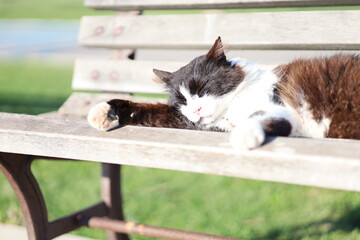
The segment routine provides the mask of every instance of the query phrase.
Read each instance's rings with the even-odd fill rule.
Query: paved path
[[[33,20],[0,20],[0,58],[4,59],[41,58],[67,59],[72,60],[77,56],[84,55],[84,56],[91,55],[104,54],[105,51],[85,48],[78,45],[77,40],[79,25],[79,21]]]
[[[0,240],[23,240],[27,239],[27,236],[26,229],[23,227],[12,225],[0,224]],[[57,238],[55,239],[57,240],[90,240],[92,239],[77,236],[68,234],[66,235],[61,236]]]

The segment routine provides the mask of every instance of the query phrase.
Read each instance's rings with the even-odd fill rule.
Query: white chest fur
[[[245,73],[245,77],[235,91],[226,96],[227,108],[223,113],[212,125],[225,130],[230,131],[238,125],[243,123],[250,115],[257,111],[266,111],[274,107],[274,105],[271,101],[273,94],[273,88],[278,79],[271,71],[242,59],[231,59],[232,66],[236,64],[240,65]]]

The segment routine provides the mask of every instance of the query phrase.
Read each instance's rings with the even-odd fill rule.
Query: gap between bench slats
[[[282,138],[270,139],[269,143],[258,149],[251,151],[235,151],[228,144],[229,135],[225,133],[139,127],[126,127],[110,132],[100,132],[92,128],[86,123],[82,123],[43,119],[39,117],[25,116],[14,114],[0,114],[0,152],[6,152],[69,159],[73,159],[138,166],[182,171],[203,173],[272,181],[347,190],[360,191],[360,148],[359,141],[341,140],[322,140],[298,138]]]
[[[105,16],[83,17],[81,21],[79,40],[81,44],[91,47],[120,48],[193,49],[209,49],[218,36],[222,36],[225,45],[229,44],[230,49],[252,49],[256,50],[273,49],[280,50],[351,50],[360,48],[360,43],[358,23],[360,22],[360,11],[302,11],[296,12],[249,13],[237,14],[209,14],[187,15],[129,16]]]
[[[350,6],[359,5],[359,2],[355,0],[300,0],[234,0],[219,0],[215,1],[205,0],[154,0],[150,1],[142,0],[130,0],[132,1],[124,0],[86,0],[84,4],[88,7],[99,9],[128,11],[129,10],[147,10],[186,9],[215,9],[238,8],[262,8],[285,7],[307,7],[330,6]]]

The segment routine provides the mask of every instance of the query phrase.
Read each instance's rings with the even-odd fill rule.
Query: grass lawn
[[[270,239],[311,240],[328,239],[360,239],[360,194],[356,193],[322,189],[223,177],[132,167],[124,166],[123,170],[125,213],[128,220],[161,226],[177,228],[235,237],[261,240]],[[1,61],[0,66],[0,111],[17,112],[35,114],[57,109],[71,92],[70,85],[72,70],[70,65],[39,62],[17,62]],[[54,219],[98,201],[100,168],[98,164],[72,161],[39,161],[34,162],[33,170],[44,193],[49,212],[49,218]],[[4,177],[0,174],[0,222],[22,224],[21,210],[11,189]],[[81,229],[74,233],[98,239],[105,239],[105,235],[101,230]],[[143,237],[133,237],[133,239],[148,239]]]
[[[98,11],[88,8],[84,7],[84,0],[46,0],[45,2],[42,0],[24,0],[26,1],[18,0],[0,0],[0,18],[7,19],[73,19],[80,19],[81,16],[86,15],[113,14],[113,12],[105,11]]]
[[[16,0],[8,1],[10,0],[0,0],[0,19],[30,19],[34,18],[39,19],[79,19],[84,15],[110,15],[115,13],[111,11],[98,11],[84,7],[84,0],[47,0],[46,3],[42,0],[28,0],[24,1]],[[343,10],[360,9],[359,5],[354,7],[324,7],[302,8],[280,8],[258,9],[242,9],[230,10],[230,12],[247,12],[270,11],[281,11],[318,10]],[[190,11],[192,10],[180,11],[176,10],[174,11],[146,11],[145,14],[169,14],[174,12],[179,13],[191,14],[192,13],[196,13],[199,11]]]

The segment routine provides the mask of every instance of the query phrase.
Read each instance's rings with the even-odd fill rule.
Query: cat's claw
[[[87,118],[88,121],[91,126],[99,130],[106,131],[115,127],[118,126],[119,122],[118,119],[115,119],[110,116],[109,112],[111,111],[111,107],[108,103],[104,102],[102,102],[92,107],[89,112]]]
[[[264,143],[265,139],[265,133],[259,122],[250,120],[240,126],[234,128],[231,133],[230,138],[230,143],[233,148],[241,150],[248,150],[253,149],[259,147]]]

